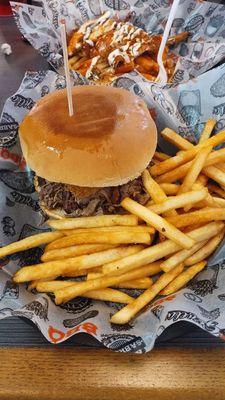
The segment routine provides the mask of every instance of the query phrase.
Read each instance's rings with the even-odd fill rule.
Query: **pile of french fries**
[[[114,17],[110,18],[110,13],[107,12],[100,17],[94,20],[84,23],[81,28],[73,33],[68,41],[68,45],[69,63],[70,69],[78,72],[89,79],[98,83],[106,84],[112,81],[117,77],[123,74],[136,70],[146,78],[151,81],[155,81],[159,71],[159,66],[157,62],[157,56],[162,38],[162,35],[150,35],[142,29],[136,27],[129,22],[123,21],[119,21]],[[186,40],[189,33],[185,31],[169,38],[165,46],[163,57],[164,66],[167,72],[169,81],[172,79],[177,61],[177,57],[175,53],[171,52],[170,47]],[[110,53],[114,59],[113,64],[110,63]]]
[[[207,258],[213,253],[223,239],[225,231],[225,147],[215,151],[215,146],[225,143],[225,130],[211,137],[216,120],[207,120],[198,145],[193,145],[170,129],[164,129],[161,136],[178,147],[177,155],[172,157],[156,151],[150,167],[143,172],[143,184],[151,199],[146,207],[129,198],[125,198],[121,204],[128,214],[122,215],[103,215],[90,217],[70,218],[48,221],[49,226],[55,231],[35,235],[1,248],[0,257],[4,257],[13,253],[46,244],[40,264],[27,266],[17,271],[13,278],[16,283],[30,282],[30,288],[34,288],[39,292],[52,292],[55,297],[55,304],[61,304],[81,295],[93,299],[122,303],[126,305],[111,317],[111,323],[124,324],[128,322],[158,295],[170,295],[186,285],[193,277],[205,267]],[[144,289],[143,293],[135,299],[119,289],[128,288]],[[83,280],[77,282],[74,278],[83,276]]]

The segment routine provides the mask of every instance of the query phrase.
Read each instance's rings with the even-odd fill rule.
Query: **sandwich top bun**
[[[143,100],[131,93],[123,89],[106,86],[75,86],[72,91],[73,99],[74,115],[69,118],[66,89],[60,90],[47,95],[39,100],[20,125],[19,133],[23,154],[29,166],[35,171],[37,175],[51,181],[80,186],[97,187],[115,186],[124,184],[140,175],[149,163],[155,151],[157,139],[156,127]]]

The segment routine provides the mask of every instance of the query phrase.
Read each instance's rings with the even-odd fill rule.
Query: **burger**
[[[156,127],[147,107],[143,100],[124,89],[107,86],[86,86],[77,86],[72,89],[72,96],[74,115],[70,117],[68,113],[67,96],[66,89],[53,92],[38,100],[34,107],[25,117],[20,126],[19,133],[22,150],[27,164],[35,173],[35,187],[39,195],[40,205],[47,215],[55,218],[121,213],[120,201],[128,196],[144,205],[150,198],[142,185],[141,173],[148,166],[155,151],[157,140]]]

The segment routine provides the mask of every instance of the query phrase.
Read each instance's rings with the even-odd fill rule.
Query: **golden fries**
[[[104,274],[117,275],[126,273],[136,268],[140,267],[149,263],[152,263],[177,251],[182,250],[181,246],[170,240],[166,240],[163,242],[155,245],[149,248],[142,250],[136,254],[125,257],[122,259],[115,262],[109,263],[103,266],[102,270]],[[188,233],[189,237],[197,242],[201,242],[211,238],[217,234],[223,229],[224,225],[221,221],[217,222],[213,222],[196,229]]]
[[[141,278],[131,281],[124,282],[117,285],[116,287],[119,288],[136,289],[146,289],[150,287],[153,283],[153,281],[151,278],[147,277],[143,278]]]
[[[147,208],[143,206],[131,199],[125,198],[121,203],[122,207],[128,211],[135,214],[146,222],[154,227],[160,232],[164,235],[172,240],[176,243],[185,248],[190,248],[194,243],[194,241],[186,235],[184,234],[164,219]],[[165,203],[162,203],[162,207],[163,205]]]
[[[176,168],[175,168],[168,172],[164,173],[156,178],[156,181],[161,184],[162,183],[171,183],[183,178],[184,177],[191,166],[192,162],[190,161],[180,166]],[[211,152],[206,161],[204,167],[211,166],[221,161],[219,160],[224,160],[225,156],[225,150],[224,148],[219,150]]]
[[[154,155],[154,159],[156,158],[157,160],[162,161],[166,160],[166,159],[170,158],[170,156],[166,154],[161,152],[155,151]]]
[[[192,164],[185,177],[182,184],[179,189],[178,194],[181,194],[189,191],[193,186],[201,171],[204,166],[206,160],[211,151],[212,147],[206,147],[201,150],[195,157]]]
[[[33,265],[21,268],[14,276],[14,282],[25,282],[27,281],[60,276],[70,273],[76,272],[78,270],[87,269],[97,267],[110,262],[114,261],[132,254],[134,254],[142,249],[142,246],[138,246],[121,247],[87,255],[80,256],[72,258],[68,258],[63,260],[51,261],[45,263]]]
[[[114,289],[108,288],[107,289],[103,289],[92,291],[87,292],[85,293],[85,297],[92,299],[99,300],[128,304],[132,302],[133,298],[130,296],[120,291]],[[71,281],[47,281],[45,282],[41,282],[36,284],[36,290],[39,292],[53,292],[57,290],[75,285],[79,282]]]
[[[156,230],[152,227],[148,226],[142,226],[138,225],[140,226],[128,227],[123,226],[101,227],[97,228],[77,229],[61,230],[61,231],[64,235],[69,236],[78,233],[84,233],[101,232],[105,233],[116,232],[123,232],[128,233],[126,232],[133,233],[147,233],[154,234]]]
[[[48,223],[52,228],[57,229],[64,229],[62,230],[81,228],[93,228],[97,227],[118,226],[134,226],[138,225],[138,218],[133,215],[100,215],[98,216],[88,217],[72,218],[68,218],[61,220],[49,220]]]
[[[188,150],[192,148],[193,148],[193,146],[189,141],[185,139],[170,128],[165,128],[161,133],[164,139],[176,146],[178,149],[183,150]]]
[[[176,195],[178,192],[180,185],[176,184],[168,183],[163,183],[161,184],[160,185],[160,186],[167,195]]]
[[[77,256],[90,254],[116,247],[116,245],[98,244],[83,244],[85,245],[80,245],[63,248],[53,250],[45,251],[43,255],[41,257],[41,261],[44,262],[55,260],[57,260],[74,257]]]
[[[210,167],[204,167],[203,169],[204,175],[205,173],[208,177],[212,179],[216,182],[222,185],[225,185],[225,172],[224,172],[217,168],[213,166],[208,166]]]
[[[190,267],[185,271],[180,273],[178,276],[163,289],[160,294],[164,295],[168,295],[173,293],[175,292],[187,284],[190,280],[194,278],[195,275],[201,271],[205,266],[207,261],[203,261]]]
[[[184,261],[190,256],[192,255],[201,248],[207,243],[207,241],[203,241],[203,242],[196,243],[191,249],[188,249],[182,250],[176,253],[163,262],[160,266],[163,271],[166,272],[170,271],[171,270],[176,266]]]
[[[214,119],[209,119],[206,123],[204,128],[201,134],[200,138],[199,143],[202,143],[206,141],[210,136],[215,126],[217,121]]]
[[[177,216],[168,218],[168,221],[178,228],[182,228],[193,224],[200,223],[204,223],[212,221],[220,221],[225,220],[225,209],[223,208],[213,208],[205,207],[207,208],[202,208],[202,209],[187,213],[178,215]]]
[[[225,131],[222,131],[215,135],[204,142],[192,147],[188,150],[179,152],[176,156],[172,157],[169,159],[162,162],[158,165],[156,165],[150,168],[150,173],[154,176],[160,175],[173,169],[193,159],[197,153],[206,147],[213,147],[224,142],[225,140]]]
[[[91,279],[95,279],[100,277],[104,275],[102,272],[89,272],[87,275],[86,281],[87,279],[87,281]]]
[[[191,256],[187,258],[184,262],[185,267],[186,266],[189,266],[197,263],[204,260],[210,256],[216,249],[222,240],[224,236],[224,230],[222,230],[222,231],[218,233],[218,235],[212,238],[199,250]]]
[[[167,200],[167,197],[163,190],[158,184],[151,176],[148,171],[149,170],[144,170],[142,174],[142,178],[144,187],[151,197],[156,204],[162,203]],[[170,210],[165,213],[165,216],[169,216],[176,215],[176,211],[174,210]]]
[[[172,271],[163,274],[154,284],[141,295],[131,303],[127,306],[123,308],[112,316],[111,321],[113,323],[119,324],[123,324],[127,323],[143,308],[161,292],[161,290],[165,288],[175,277],[181,273],[183,269],[182,265],[175,267]]]
[[[201,173],[198,177],[196,181],[196,183],[200,184],[202,187],[205,187],[208,181],[208,177],[207,177]]]
[[[218,169],[221,169],[224,173],[225,171],[225,163],[223,162],[221,162],[215,165]]]
[[[68,236],[63,237],[62,240],[56,240],[50,244],[47,248],[49,250],[63,248],[81,244],[101,244],[99,243],[106,244],[128,244],[135,243],[150,244],[151,238],[149,233],[140,232],[136,233],[130,232],[122,232],[116,231],[118,232],[107,232],[109,233],[101,232],[79,233]]]
[[[63,218],[59,220],[50,220],[49,225],[58,231],[35,235],[0,249],[0,257],[47,243],[41,259],[42,263],[21,268],[13,277],[15,283],[30,282],[29,289],[35,288],[39,292],[54,292],[56,305],[70,300],[77,296],[83,296],[93,299],[128,304],[110,318],[112,323],[123,324],[128,322],[152,300],[158,295],[169,295],[180,289],[205,267],[207,258],[214,252],[224,238],[225,232],[225,148],[213,150],[215,146],[225,141],[225,130],[210,138],[216,120],[207,120],[198,145],[193,145],[169,128],[163,129],[162,136],[180,150],[174,158],[160,152],[155,152],[150,169],[143,172],[142,177],[143,185],[151,198],[145,206],[128,197],[122,200],[121,205],[130,215],[105,215],[77,218]],[[143,294],[135,299],[119,290],[124,288],[146,290]],[[142,55],[135,67],[142,68],[152,61]],[[79,58],[73,62],[82,63],[80,68],[86,69],[90,60]],[[59,277],[73,278],[83,276],[82,281],[55,280]],[[128,64],[121,67],[128,68]],[[155,243],[151,244],[155,237]]]
[[[212,196],[213,201],[220,207],[225,207],[225,199],[220,198],[218,197]]]
[[[42,233],[28,237],[17,242],[15,242],[1,248],[0,249],[0,258],[22,251],[36,247],[53,241],[54,240],[62,237],[64,235],[60,232],[45,232],[47,233]]]
[[[161,214],[164,213],[169,210],[185,207],[186,205],[198,203],[200,201],[206,198],[207,194],[207,191],[203,188],[197,191],[193,190],[189,192],[178,195],[173,197],[167,198],[168,199],[164,202],[156,205],[152,205],[147,208],[157,214]],[[177,216],[168,216],[166,217],[169,221],[171,219],[169,218],[174,218]]]
[[[85,282],[79,282],[72,286],[58,290],[54,291],[55,296],[55,300],[56,304],[60,304],[69,300],[75,297],[80,296],[88,291],[93,290],[105,288],[111,286],[115,286],[121,283],[136,279],[137,278],[142,277],[143,272],[138,269],[138,270],[127,273],[122,275],[116,276],[103,276],[99,278],[90,280]],[[152,266],[146,266],[146,270],[151,267]]]
[[[225,191],[218,186],[210,183],[207,184],[209,185],[207,185],[210,192],[210,193],[214,193],[218,195],[224,199],[225,199]]]

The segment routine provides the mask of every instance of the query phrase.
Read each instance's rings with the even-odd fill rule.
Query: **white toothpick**
[[[67,46],[66,35],[65,20],[61,20],[60,23],[60,27],[62,46],[63,50],[64,66],[65,74],[66,78],[67,96],[68,104],[69,114],[70,118],[74,113],[73,109],[72,92],[72,88],[71,84],[69,68],[68,57]]]

